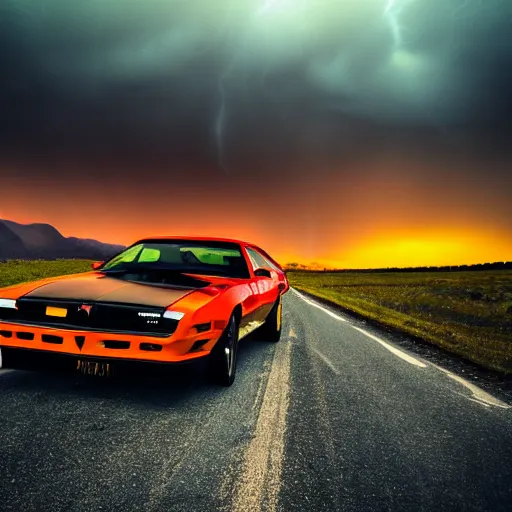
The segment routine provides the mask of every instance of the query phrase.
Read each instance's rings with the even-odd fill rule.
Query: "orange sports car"
[[[118,362],[181,363],[208,357],[211,373],[216,382],[229,387],[235,379],[238,341],[259,328],[261,338],[273,342],[279,341],[281,332],[282,296],[289,288],[286,276],[279,264],[259,247],[241,241],[217,238],[159,237],[140,240],[108,261],[94,263],[92,272],[47,279],[0,289],[0,366],[23,369],[25,360],[41,360],[48,357],[72,358],[79,370],[103,374]]]

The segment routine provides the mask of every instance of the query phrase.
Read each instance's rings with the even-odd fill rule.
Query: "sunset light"
[[[395,237],[391,231],[388,236],[383,237],[379,236],[374,240],[369,240],[358,247],[350,248],[342,253],[342,259],[329,261],[332,266],[346,268],[376,268],[430,266],[453,266],[488,262],[505,261],[507,255],[512,255],[512,240],[506,240],[504,236],[494,236],[484,233],[449,233],[441,232],[437,234],[435,232],[422,234],[418,233],[417,237]]]

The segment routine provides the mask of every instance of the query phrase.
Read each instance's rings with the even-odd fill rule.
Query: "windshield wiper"
[[[218,275],[228,277],[232,277],[230,273],[223,270],[200,267],[179,267],[179,268],[160,263],[152,263],[150,264],[121,264],[110,269],[100,269],[99,272],[110,273],[126,273],[130,272],[137,273],[142,271],[147,272],[166,272],[180,275],[187,274]]]
[[[191,268],[189,269],[184,269],[183,268],[182,273],[187,274],[194,274],[207,275],[218,276],[233,277],[231,274],[225,271],[221,270],[214,269],[196,268]]]
[[[150,271],[163,271],[179,273],[183,273],[183,270],[179,268],[169,266],[165,264],[153,264],[121,264],[114,267],[110,269],[100,269],[101,272],[129,272]]]

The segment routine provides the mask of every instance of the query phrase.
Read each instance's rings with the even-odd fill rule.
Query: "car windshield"
[[[105,263],[99,270],[107,272],[132,272],[152,270],[196,274],[224,276],[234,278],[249,278],[249,271],[245,259],[238,244],[212,241],[206,242],[184,240],[156,241],[146,241],[135,244]]]

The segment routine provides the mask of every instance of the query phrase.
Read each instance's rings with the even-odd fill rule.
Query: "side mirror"
[[[102,266],[104,262],[100,261],[95,261],[97,262],[93,262],[91,266],[95,270]]]
[[[258,277],[264,277],[271,278],[271,272],[267,269],[263,268],[259,268],[254,271],[254,275]]]

